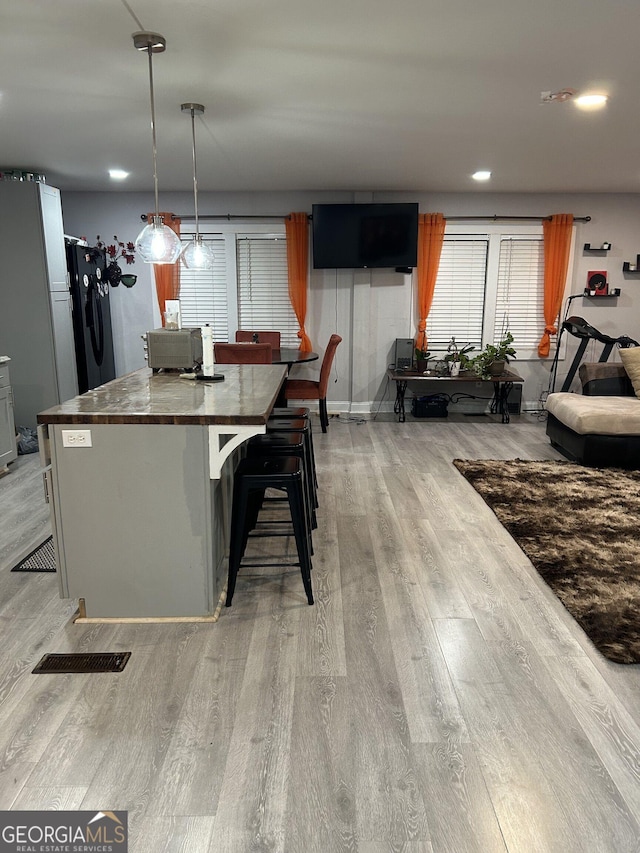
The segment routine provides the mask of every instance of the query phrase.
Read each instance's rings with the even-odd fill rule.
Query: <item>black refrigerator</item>
[[[109,285],[105,273],[107,264],[104,251],[66,240],[67,264],[72,302],[73,325],[79,394],[94,389],[116,377],[114,359],[111,319]]]

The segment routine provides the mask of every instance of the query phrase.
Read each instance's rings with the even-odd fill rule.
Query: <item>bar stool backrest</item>
[[[254,335],[258,336],[255,342],[260,343],[270,343],[274,349],[280,349],[281,345],[281,333],[277,331],[251,330],[252,331],[242,330],[236,330],[235,337],[236,342],[254,342]]]
[[[214,354],[216,363],[225,364],[239,364],[243,363],[264,364],[272,364],[272,347],[270,343],[222,343],[218,342],[214,344]]]

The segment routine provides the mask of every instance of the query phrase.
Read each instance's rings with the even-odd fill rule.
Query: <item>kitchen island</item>
[[[224,365],[225,381],[212,383],[183,379],[177,374],[154,374],[146,367],[38,414],[40,448],[50,509],[61,597],[79,600],[79,620],[215,620],[226,577],[233,470],[248,438],[266,431],[266,423],[286,374],[285,367],[269,365]]]

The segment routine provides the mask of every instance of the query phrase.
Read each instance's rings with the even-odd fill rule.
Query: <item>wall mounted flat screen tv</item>
[[[312,206],[313,265],[315,269],[336,268],[376,268],[415,267],[417,263],[418,203],[372,203],[368,204],[320,204]]]

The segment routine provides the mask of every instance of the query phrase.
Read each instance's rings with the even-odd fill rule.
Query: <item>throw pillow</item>
[[[632,348],[623,348],[619,349],[619,353],[622,363],[635,391],[635,395],[640,398],[640,347],[634,347]]]

